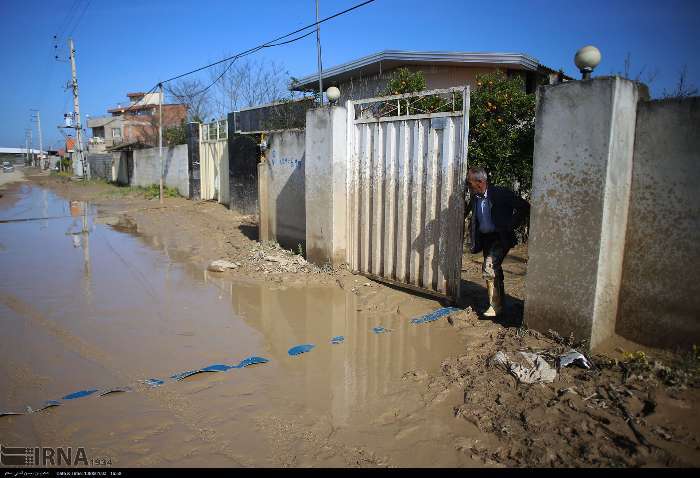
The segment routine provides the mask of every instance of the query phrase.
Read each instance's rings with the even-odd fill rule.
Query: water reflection
[[[92,304],[91,266],[90,253],[90,235],[93,229],[92,220],[92,216],[89,212],[90,206],[88,201],[82,201],[72,200],[67,202],[68,204],[72,221],[66,234],[71,235],[74,248],[82,247],[83,265],[83,272],[81,280],[81,287],[87,304]]]

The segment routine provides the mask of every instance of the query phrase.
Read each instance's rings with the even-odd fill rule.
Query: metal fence
[[[352,101],[348,102],[349,177],[348,188],[349,262],[353,270],[381,280],[455,300],[459,297],[463,245],[464,195],[467,154],[469,88],[465,87]]]

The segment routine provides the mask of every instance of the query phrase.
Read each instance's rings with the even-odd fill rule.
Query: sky
[[[67,40],[69,34],[75,41],[81,115],[99,116],[118,103],[127,103],[126,92],[147,91],[160,81],[268,41],[315,21],[315,0],[279,0],[257,1],[221,0],[0,0],[0,52],[2,56],[0,127],[0,147],[25,147],[25,130],[33,127],[34,145],[38,146],[36,123],[31,120],[31,108],[40,110],[45,149],[59,147],[62,139],[59,129],[64,113],[72,110],[72,98],[65,86],[70,79]],[[503,52],[526,53],[552,69],[562,68],[569,76],[580,77],[572,61],[577,48],[593,43],[602,51],[602,61],[593,75],[615,74],[624,70],[625,59],[629,56],[631,77],[640,73],[643,81],[656,73],[649,85],[653,98],[675,88],[682,67],[687,67],[687,82],[700,88],[700,0],[607,0],[603,1],[543,0],[376,0],[370,4],[321,25],[321,36],[324,68],[388,49],[428,51]],[[316,47],[315,34],[297,42],[256,53],[254,57],[283,64],[291,76],[302,77],[316,72]],[[361,2],[357,0],[320,0],[320,17],[326,17]],[[209,74],[205,71],[198,76],[208,84]],[[54,49],[54,35],[58,37],[59,49]],[[53,59],[58,52],[61,62]]]

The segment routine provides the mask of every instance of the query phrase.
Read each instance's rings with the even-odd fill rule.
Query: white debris
[[[527,352],[519,352],[515,360],[512,360],[505,352],[499,351],[490,359],[490,363],[495,366],[500,366],[504,368],[515,377],[519,382],[528,384],[539,383],[552,383],[556,377],[556,371],[541,355]]]
[[[228,269],[237,269],[240,265],[239,263],[235,263],[225,260],[216,260],[209,264],[208,269],[209,271],[218,272],[222,272]]]
[[[566,367],[571,364],[577,365],[583,368],[589,369],[593,367],[585,356],[577,351],[572,349],[565,354],[559,356],[557,360],[559,367]]]

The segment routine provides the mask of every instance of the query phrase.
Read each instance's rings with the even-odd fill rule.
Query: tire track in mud
[[[83,340],[67,331],[46,317],[33,306],[10,294],[0,291],[0,302],[21,317],[28,319],[31,323],[44,330],[57,339],[66,349],[75,353],[85,360],[95,363],[117,379],[125,383],[132,382],[114,367],[114,359]],[[201,442],[211,444],[216,442],[216,450],[229,458],[241,459],[237,456],[226,452],[232,444],[226,440],[217,439],[216,430],[199,425],[201,421],[192,405],[192,400],[186,395],[175,390],[159,388],[155,390],[145,387],[134,387],[134,393],[143,393],[146,399],[156,403],[160,409],[169,412],[173,419],[197,436]],[[41,424],[32,420],[35,431],[35,436],[40,436]],[[99,399],[99,397],[91,397],[88,399]]]

